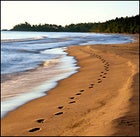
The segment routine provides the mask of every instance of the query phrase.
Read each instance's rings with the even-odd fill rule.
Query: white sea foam
[[[48,60],[44,62],[43,62],[42,66],[45,66],[43,67],[54,65],[58,63],[59,59],[52,59]]]
[[[36,36],[38,37],[29,38],[25,38],[19,39],[21,38],[17,39],[2,39],[1,42],[19,42],[26,41],[39,40],[46,38],[48,37],[42,36]]]
[[[43,54],[57,54],[66,55],[68,53],[64,52],[61,51],[64,50],[63,51],[66,50],[66,47],[62,47],[61,49],[63,49],[61,50],[59,49],[61,48],[55,48],[44,50],[40,52]]]

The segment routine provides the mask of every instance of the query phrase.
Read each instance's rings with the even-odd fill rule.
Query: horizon
[[[139,1],[56,1],[6,1],[1,1],[1,30],[6,29],[8,30],[13,28],[15,25],[27,22],[32,25],[43,24],[52,24],[64,26],[72,24],[85,23],[93,23],[104,22],[117,18],[126,17],[130,17],[134,16],[139,15]]]

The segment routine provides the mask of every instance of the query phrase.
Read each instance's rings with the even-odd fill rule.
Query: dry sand
[[[2,136],[71,136],[135,136],[139,136],[139,67],[139,41],[127,44],[99,45],[76,46],[72,46],[68,48],[68,53],[73,56],[78,60],[78,66],[80,66],[79,72],[75,74],[70,77],[60,81],[57,87],[49,91],[48,95],[32,101],[26,104],[11,113],[1,120],[1,125]]]

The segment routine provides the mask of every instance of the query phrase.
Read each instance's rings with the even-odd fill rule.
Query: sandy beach
[[[73,75],[68,78],[64,79],[59,82],[57,87],[49,91],[47,95],[29,102],[15,110],[11,112],[5,117],[1,121],[1,135],[4,136],[138,136],[139,134],[139,40],[137,35],[137,41],[132,43],[124,44],[113,44],[97,45],[75,46],[68,47],[67,51],[70,55],[75,57],[78,62],[78,66],[80,66],[79,72]]]

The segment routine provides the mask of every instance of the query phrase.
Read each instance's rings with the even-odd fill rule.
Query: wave
[[[54,54],[61,55],[59,54],[63,55],[68,53],[64,52],[62,52],[66,50],[66,47],[60,47],[62,48],[57,47],[59,48],[55,47],[57,48],[50,48],[40,51],[41,54],[51,54],[56,55]]]
[[[59,59],[57,58],[55,59],[51,59],[43,62],[40,66],[46,67],[58,64],[59,63]]]
[[[22,49],[17,49],[16,51],[23,53],[31,53],[36,54],[40,54],[40,52],[35,50]]]
[[[29,41],[36,40],[40,40],[48,38],[47,36],[38,36],[36,37],[29,38],[15,39],[2,39],[1,42],[20,42]]]

